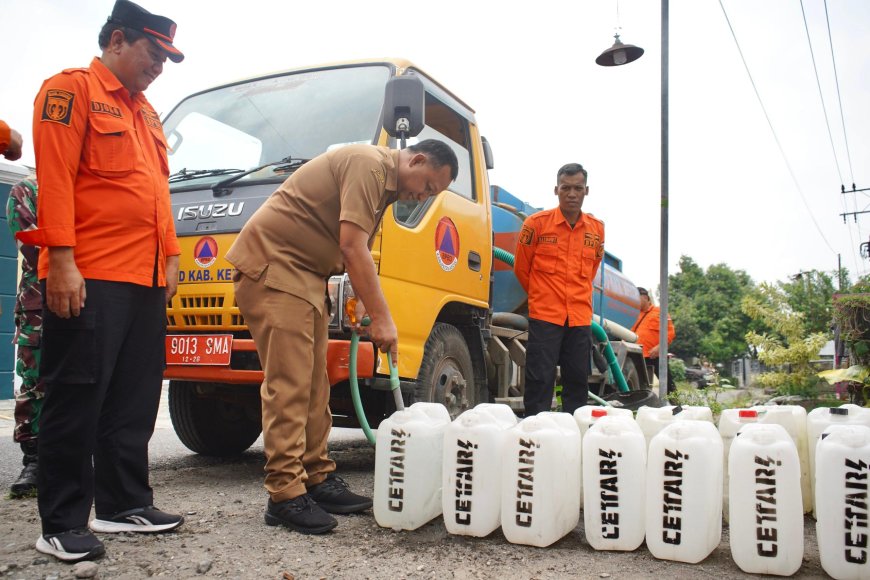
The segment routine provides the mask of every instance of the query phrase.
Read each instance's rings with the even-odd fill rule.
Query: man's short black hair
[[[575,163],[570,163],[565,165],[564,165],[558,170],[557,175],[557,185],[562,175],[566,175],[571,176],[581,173],[584,175],[584,179],[588,180],[588,174],[581,164]]]
[[[107,21],[103,26],[98,37],[98,42],[100,49],[105,50],[109,45],[112,34],[115,30],[121,30],[124,34],[127,44],[132,44],[142,38],[147,37],[144,33],[124,26],[116,22]]]
[[[408,147],[409,150],[415,153],[423,153],[428,157],[435,167],[441,167],[448,165],[451,171],[451,181],[455,181],[458,175],[458,160],[456,155],[450,146],[440,140],[432,139],[426,139]]]
[[[640,295],[649,297],[649,293],[648,290],[642,287],[637,287],[637,289]]]

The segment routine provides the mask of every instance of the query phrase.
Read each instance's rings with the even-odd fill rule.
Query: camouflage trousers
[[[36,440],[39,429],[39,420],[42,409],[44,394],[44,383],[39,377],[39,364],[41,356],[40,348],[18,344],[16,371],[22,380],[22,385],[19,393],[16,397],[14,414],[15,418],[14,441],[18,443]]]

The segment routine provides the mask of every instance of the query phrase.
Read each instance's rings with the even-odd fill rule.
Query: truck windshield
[[[164,129],[169,147],[170,173],[185,175],[186,179],[215,181],[227,177],[226,167],[244,170],[287,157],[310,159],[326,151],[352,143],[373,143],[379,128],[385,88],[390,72],[386,64],[307,71],[255,80],[219,88],[189,97],[176,107],[165,120]],[[275,172],[274,167],[267,167],[241,179],[285,179],[286,172]]]

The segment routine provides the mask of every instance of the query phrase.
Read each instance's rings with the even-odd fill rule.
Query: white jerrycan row
[[[731,445],[736,435],[746,423],[758,423],[758,412],[753,409],[724,409],[720,415],[719,426],[719,431],[723,444],[723,475],[722,514],[725,522],[729,522],[729,500],[728,457]]]
[[[483,403],[464,412],[445,429],[443,448],[442,510],[446,529],[451,534],[479,537],[487,536],[500,526],[502,471],[502,462],[507,441],[507,430],[517,424],[517,417],[508,405]]]
[[[813,508],[813,498],[809,465],[809,451],[807,433],[807,410],[798,405],[765,405],[751,407],[758,412],[758,423],[774,423],[782,425],[795,442],[801,464],[801,490],[804,513],[810,513]]]
[[[817,513],[816,532],[822,568],[830,576],[839,580],[854,580],[870,578],[870,554],[868,520],[868,485],[870,481],[870,428],[863,425],[831,425],[825,429],[817,444],[815,456],[816,465],[815,504]]]
[[[733,561],[745,572],[788,576],[794,574],[801,566],[804,546],[803,529],[803,509],[800,491],[800,461],[795,443],[782,425],[751,423],[742,427],[732,443],[729,455],[730,544]]]
[[[712,412],[710,408],[701,406],[678,405],[674,406],[655,407],[643,406],[638,409],[636,420],[644,435],[647,447],[654,436],[667,425],[677,420],[703,420],[713,422]]]
[[[598,419],[589,429],[583,439],[584,526],[587,540],[594,550],[632,551],[638,548],[643,541],[645,532],[645,515],[646,443],[642,432],[637,423],[624,417],[609,416]]]
[[[502,530],[508,542],[541,547],[549,546],[569,533],[579,523],[581,439],[579,429],[571,415],[564,413],[541,413],[526,418],[509,430],[502,471],[501,520]]]
[[[812,410],[807,416],[807,430],[811,492],[815,498],[815,477],[818,473],[816,466],[815,456],[817,445],[821,435],[829,425],[837,425],[856,424],[870,427],[870,410],[850,404],[845,404],[835,408],[820,407]],[[815,508],[812,515],[817,516]]]
[[[684,420],[669,424],[653,437],[648,452],[646,486],[646,545],[655,558],[691,563],[698,563],[707,557],[720,543],[722,528],[721,503],[723,481],[722,440],[716,427],[708,421]]]
[[[444,431],[451,421],[447,410],[442,404],[418,402],[401,411],[397,411],[381,423],[377,430],[374,485],[373,512],[378,525],[396,530],[415,530],[442,513],[441,483]]]

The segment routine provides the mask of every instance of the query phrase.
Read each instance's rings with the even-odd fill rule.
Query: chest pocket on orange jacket
[[[169,173],[168,154],[168,145],[165,139],[162,128],[158,127],[148,127],[155,141],[156,147],[160,161],[161,169],[164,175],[168,177]]]
[[[558,261],[558,247],[554,244],[539,244],[535,251],[534,259],[532,264],[532,268],[543,273],[551,274],[556,272]]]
[[[88,120],[89,126],[87,137],[88,142],[85,148],[87,166],[95,174],[106,177],[121,177],[133,171],[137,155],[134,142],[134,137],[131,133],[129,127],[121,120],[105,115],[90,115]]]

